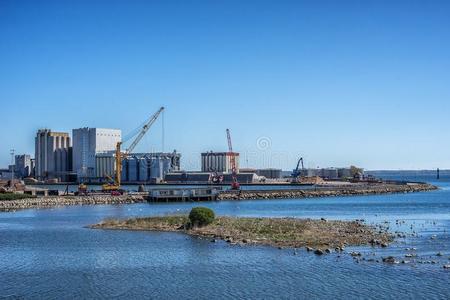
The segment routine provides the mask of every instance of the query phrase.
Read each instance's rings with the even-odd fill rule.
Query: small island
[[[190,215],[179,215],[133,218],[124,220],[110,219],[105,220],[98,224],[93,225],[89,228],[100,229],[177,232],[211,239],[211,241],[222,240],[234,244],[254,244],[296,248],[305,247],[309,250],[315,250],[320,254],[334,250],[341,251],[347,246],[354,246],[371,244],[385,246],[393,240],[393,236],[384,230],[366,225],[358,221],[340,221],[287,218],[246,218],[222,216],[216,218],[210,209],[202,207],[192,208]],[[200,210],[200,221],[196,221],[193,210]],[[203,214],[209,214],[209,217],[201,219]]]

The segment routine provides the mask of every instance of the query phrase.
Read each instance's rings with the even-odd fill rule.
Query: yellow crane
[[[142,127],[139,132],[139,133],[129,147],[122,153],[121,149],[122,143],[127,141],[119,142],[116,144],[115,159],[115,168],[114,183],[108,183],[103,185],[103,191],[108,191],[112,192],[120,190],[121,182],[122,161],[126,156],[127,154],[131,153],[159,116],[164,109],[162,106],[156,113],[154,113]]]

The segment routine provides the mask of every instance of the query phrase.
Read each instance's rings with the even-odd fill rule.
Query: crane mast
[[[231,188],[234,189],[238,189],[241,187],[240,186],[237,179],[237,171],[236,164],[235,153],[233,152],[232,145],[230,130],[226,128],[228,147],[229,151],[228,153],[230,157],[230,161],[232,172],[232,181]]]

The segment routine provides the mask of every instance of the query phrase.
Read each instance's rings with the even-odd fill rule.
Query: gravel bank
[[[326,189],[308,190],[275,190],[259,191],[251,190],[229,191],[223,191],[218,196],[218,200],[240,200],[263,199],[301,198],[324,197],[349,196],[356,195],[368,195],[417,192],[434,190],[438,188],[429,184],[410,184],[406,185],[386,184],[376,184],[372,185],[356,186],[336,187],[335,189],[328,187]]]
[[[142,195],[124,195],[120,196],[102,195],[90,195],[88,196],[56,196],[31,198],[16,200],[10,200],[0,201],[0,211],[14,211],[22,209],[43,208],[47,208],[59,206],[82,205],[116,204],[126,204],[147,202]]]

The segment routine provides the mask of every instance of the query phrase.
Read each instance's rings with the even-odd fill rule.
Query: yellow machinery
[[[87,185],[83,183],[80,183],[78,187],[78,189],[77,194],[80,195],[87,195]]]
[[[114,183],[103,184],[103,191],[109,191],[111,192],[120,190],[121,182],[122,161],[126,156],[127,154],[131,153],[146,133],[157,119],[162,111],[165,109],[162,106],[157,112],[153,114],[140,130],[137,136],[131,144],[125,151],[123,154],[121,150],[122,142],[118,142],[116,145],[115,160],[115,170]],[[108,176],[110,180],[112,178]]]

